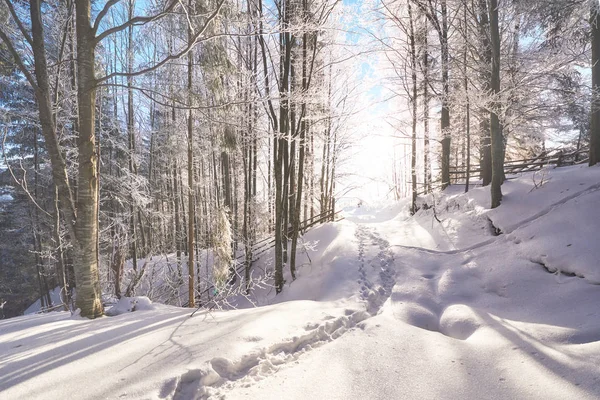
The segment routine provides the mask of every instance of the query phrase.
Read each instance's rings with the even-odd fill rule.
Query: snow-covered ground
[[[488,188],[477,188],[465,195],[459,186],[422,200],[423,209],[414,217],[408,217],[406,203],[372,210],[367,206],[347,211],[345,221],[322,225],[304,236],[313,249],[308,252],[312,263],[303,265],[294,283],[289,278],[284,293],[276,297],[268,288],[255,294],[254,302],[261,306],[228,311],[199,312],[191,318],[189,310],[156,304],[139,299],[134,312],[125,312],[132,306],[124,302],[117,305],[119,315],[90,321],[62,312],[25,316],[0,322],[0,399],[80,398],[179,399],[211,398],[258,399],[595,399],[600,397],[600,244],[598,237],[600,222],[600,168],[577,166],[513,177],[502,186],[506,197],[501,207],[490,212]]]
[[[61,290],[60,286],[50,290],[50,297],[52,304],[56,305],[60,305],[63,301],[61,297]],[[42,308],[41,303],[41,299],[38,299],[32,304],[24,311],[24,315],[27,315],[39,312]]]

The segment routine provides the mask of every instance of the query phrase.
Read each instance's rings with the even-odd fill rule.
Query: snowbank
[[[147,297],[143,296],[137,297],[121,297],[116,304],[104,311],[107,316],[114,316],[119,315],[130,312],[137,311],[144,311],[153,310],[157,308]]]

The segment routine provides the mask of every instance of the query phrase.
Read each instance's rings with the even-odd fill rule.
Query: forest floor
[[[409,217],[406,203],[345,209],[345,220],[320,226],[307,233],[297,280],[288,279],[284,292],[276,297],[270,288],[253,293],[254,308],[243,297],[233,301],[240,309],[196,313],[139,299],[137,311],[91,321],[62,312],[18,317],[0,322],[0,399],[84,398],[113,399],[284,399],[598,399],[600,395],[600,252],[598,233],[600,222],[600,167],[576,166],[511,177],[503,186],[505,197],[501,207],[489,211],[489,188],[477,188],[464,195],[459,185],[421,200],[421,212]]]

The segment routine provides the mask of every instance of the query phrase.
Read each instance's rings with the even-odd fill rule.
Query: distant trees
[[[60,92],[51,86],[51,71],[48,66],[47,38],[44,33],[45,27],[41,1],[30,1],[29,8],[30,31],[19,15],[21,4],[6,0],[5,4],[11,16],[11,24],[18,32],[15,37],[23,39],[30,47],[33,57],[33,73],[15,44],[18,39],[12,39],[7,29],[0,29],[0,37],[8,48],[15,63],[34,89],[38,105],[39,117],[46,147],[51,161],[53,180],[57,188],[60,206],[73,248],[73,267],[77,289],[77,307],[81,309],[81,315],[92,318],[102,315],[103,311],[98,270],[98,163],[96,141],[96,93],[98,84],[111,78],[110,76],[100,78],[96,77],[96,48],[106,38],[121,31],[129,29],[135,24],[147,23],[165,15],[180,3],[172,1],[156,15],[145,17],[134,17],[130,12],[130,18],[122,24],[99,31],[103,19],[118,1],[108,1],[92,21],[91,1],[87,0],[78,0],[64,4],[67,17],[71,12],[75,22],[75,35],[71,43],[77,52],[71,55],[76,59],[76,82],[77,104],[76,136],[77,152],[77,181],[74,189],[68,174],[64,151],[57,134],[55,97],[60,100]],[[177,58],[181,54],[170,54],[151,66],[143,68],[138,71],[116,72],[114,76],[132,76],[151,71],[173,58]],[[189,51],[194,43],[190,43],[181,53]],[[193,40],[199,40],[199,33]]]
[[[242,282],[248,292],[252,290],[253,244],[266,234],[275,236],[274,280],[276,293],[284,289],[286,273],[295,280],[301,221],[335,209],[341,156],[355,105],[357,81],[364,77],[348,68],[348,50],[339,45],[339,2],[331,0],[248,0],[237,4],[223,0],[139,2],[132,0],[1,1],[0,11],[0,72],[4,77],[0,106],[12,111],[2,122],[9,152],[7,161],[32,205],[29,212],[31,243],[42,293],[56,284],[67,294],[76,285],[76,306],[91,319],[102,314],[101,293],[133,295],[138,291],[154,254],[166,255],[179,302],[194,307],[198,294],[216,280],[225,285]],[[411,212],[417,212],[419,195],[456,182],[456,170],[466,170],[468,178],[477,165],[483,185],[491,184],[492,208],[502,203],[503,161],[541,152],[545,147],[545,133],[556,132],[552,140],[590,148],[588,164],[598,163],[600,115],[597,98],[600,85],[598,3],[586,0],[564,1],[498,2],[494,0],[396,0],[382,2],[376,13],[384,23],[378,40],[391,72],[386,81],[399,106],[394,123],[407,141],[406,181],[410,181]],[[207,267],[216,253],[220,262],[217,272]],[[239,277],[235,259],[243,259],[243,273]]]
[[[553,58],[563,59],[564,73],[556,72],[552,74],[558,82],[558,89],[562,95],[559,99],[563,104],[562,111],[571,119],[573,124],[580,134],[577,140],[580,147],[582,139],[589,144],[589,154],[588,163],[591,167],[600,161],[600,112],[598,106],[598,89],[600,85],[600,31],[598,27],[600,7],[597,1],[589,0],[560,1],[536,0],[528,10],[546,30],[543,44],[552,51]],[[579,78],[582,65],[589,66],[590,72],[590,84],[583,83]],[[585,113],[580,109],[582,105],[586,105]],[[585,91],[588,86],[589,92]]]
[[[430,2],[418,0],[397,0],[383,3],[384,16],[398,31],[386,31],[381,38],[397,87],[401,87],[411,115],[415,115],[413,102],[419,98],[416,133],[410,135],[417,139],[417,154],[411,154],[411,159],[418,162],[410,164],[413,198],[415,192],[424,193],[430,191],[428,177],[434,169],[441,189],[456,180],[454,173],[461,171],[471,177],[473,164],[479,166],[479,176],[484,186],[491,183],[492,207],[500,205],[502,196],[500,187],[505,178],[503,168],[504,158],[517,159],[540,153],[544,148],[546,139],[551,138],[557,145],[570,143],[578,148],[590,141],[590,164],[594,163],[595,139],[594,133],[595,101],[589,102],[580,66],[590,63],[593,88],[596,64],[594,33],[598,3],[586,1],[553,2],[544,0],[525,3],[512,2],[502,3],[490,0],[467,1],[453,0]],[[418,91],[411,90],[415,69],[411,60],[415,50],[420,61],[417,71]],[[440,127],[430,132],[430,111],[435,111],[440,117]],[[433,150],[437,157],[430,161],[428,149],[432,132],[439,145],[434,142]],[[414,24],[414,36],[409,30],[409,22]],[[591,121],[589,140],[586,121]],[[415,36],[416,50],[410,45]],[[585,112],[586,104],[593,104]],[[422,17],[417,19],[414,10]],[[405,129],[399,124],[398,131]]]
[[[92,318],[102,315],[101,292],[119,296],[136,294],[153,255],[164,254],[178,266],[172,272],[179,288],[187,281],[186,304],[193,308],[197,294],[215,280],[225,285],[244,279],[247,291],[251,291],[252,244],[271,231],[277,239],[275,269],[277,292],[283,290],[283,273],[287,265],[294,280],[300,221],[334,207],[337,156],[340,150],[337,127],[341,117],[333,114],[331,87],[332,72],[327,55],[327,42],[322,40],[323,26],[331,21],[336,2],[300,0],[264,4],[259,0],[236,4],[219,0],[207,2],[170,0],[151,4],[132,0],[41,2],[2,1],[0,15],[7,23],[0,26],[1,67],[16,69],[33,89],[41,134],[40,156],[48,159],[55,189],[35,195],[43,213],[52,216],[50,226],[56,271],[65,271],[62,286],[77,287],[76,305],[84,316]],[[244,252],[244,277],[238,277],[234,258]],[[209,252],[219,258],[217,271],[208,270]],[[330,96],[320,94],[314,86],[329,87]],[[34,166],[36,180],[40,160]]]

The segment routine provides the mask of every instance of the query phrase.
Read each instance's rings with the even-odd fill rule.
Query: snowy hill
[[[600,397],[600,248],[597,234],[600,223],[600,168],[578,166],[513,177],[502,186],[505,196],[502,207],[490,211],[488,188],[479,188],[464,194],[459,186],[422,200],[422,210],[409,218],[406,205],[346,210],[346,220],[321,226],[307,233],[303,241],[313,244],[296,279],[277,298],[268,288],[255,294],[253,299],[260,307],[227,311],[199,312],[191,319],[189,310],[140,301],[137,311],[90,321],[63,312],[25,316],[0,322],[0,399],[82,398],[177,399],[213,398],[242,399],[508,399],[594,399]]]

